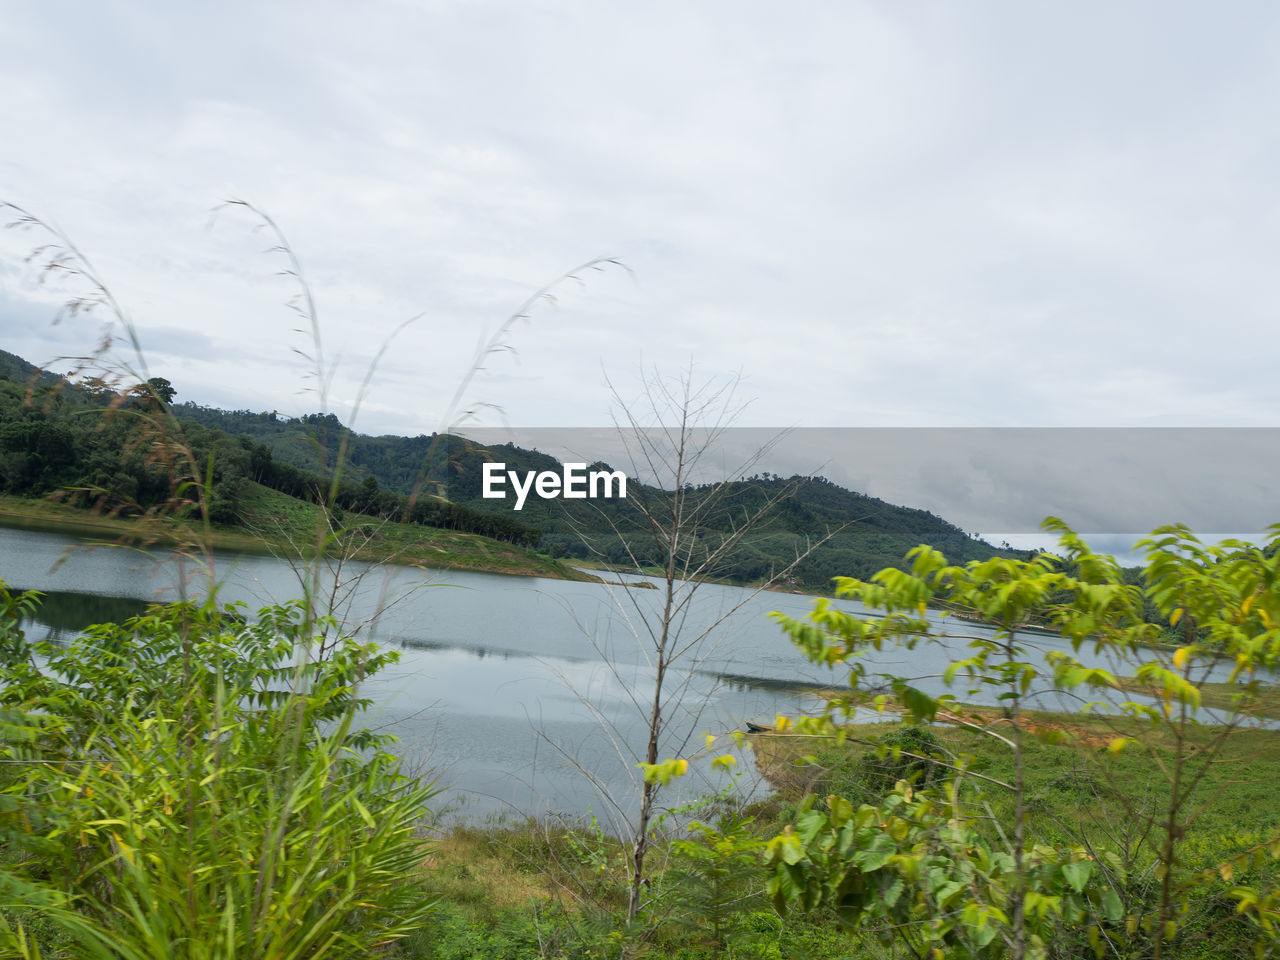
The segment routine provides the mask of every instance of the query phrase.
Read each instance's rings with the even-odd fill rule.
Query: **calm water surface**
[[[368,722],[401,738],[400,751],[411,768],[435,776],[446,789],[440,802],[473,819],[494,812],[596,814],[607,824],[611,798],[626,807],[635,792],[633,751],[642,750],[652,681],[639,609],[655,610],[659,591],[494,575],[352,565],[340,572],[345,581],[339,613],[366,637],[402,650],[401,662],[369,682],[365,692],[376,702]],[[809,603],[802,597],[771,595],[756,598],[713,630],[699,646],[703,661],[696,670],[677,670],[668,676],[670,730],[663,756],[681,749],[685,737],[739,729],[747,719],[770,721],[778,712],[794,715],[813,709],[814,699],[769,687],[777,679],[824,680],[764,617],[771,608],[802,615]],[[59,535],[0,528],[0,578],[15,587],[49,592],[32,634],[68,638],[90,623],[137,614],[143,603],[207,595],[207,576],[164,555],[105,547],[88,548]],[[219,555],[216,559],[217,596],[224,602],[243,601],[252,609],[301,596],[298,575],[289,564],[273,558]],[[747,595],[743,590],[704,586],[681,634],[689,638],[714,623]],[[673,802],[729,783],[722,775],[708,775],[667,794]],[[744,758],[742,781],[754,781],[750,759]]]
[[[596,815],[608,825],[613,802],[628,810],[636,793],[635,753],[643,750],[653,675],[642,614],[657,610],[661,591],[496,575],[351,565],[341,571],[340,615],[365,636],[402,650],[401,662],[369,682],[366,692],[375,702],[369,723],[401,737],[400,752],[412,769],[436,777],[446,789],[438,802],[473,820],[492,813]],[[739,730],[748,719],[769,723],[776,714],[798,715],[815,709],[813,697],[777,689],[778,682],[843,683],[846,676],[810,665],[766,616],[775,609],[800,618],[812,607],[808,597],[703,584],[682,625],[683,639],[706,634],[695,649],[700,662],[681,665],[667,679],[669,730],[662,756],[680,754],[687,736],[700,748],[703,733]],[[16,587],[52,592],[34,630],[66,637],[91,622],[129,616],[144,602],[207,594],[208,577],[163,555],[104,547],[89,549],[58,535],[0,528],[0,578]],[[224,602],[243,601],[252,609],[301,596],[298,575],[289,564],[271,557],[216,557],[217,596]],[[918,686],[935,694],[944,691],[938,676],[949,658],[939,645],[877,655],[873,669],[916,677]],[[698,774],[663,796],[674,803],[727,784],[724,775]],[[1030,659],[1061,647],[1052,637],[1029,635]],[[738,790],[758,789],[749,756],[740,758]],[[1049,692],[1038,699],[1045,708],[1079,709]]]

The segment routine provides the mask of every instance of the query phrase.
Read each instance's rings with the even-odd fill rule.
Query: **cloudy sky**
[[[289,238],[316,298],[326,364],[334,367],[326,405],[345,418],[379,347],[408,319],[376,366],[356,427],[369,432],[428,433],[456,414],[451,404],[481,342],[534,292],[584,261],[608,256],[624,263],[559,284],[466,387],[461,409],[488,403],[486,419],[528,426],[594,426],[610,423],[610,381],[630,399],[644,370],[741,375],[746,426],[1276,426],[1280,212],[1280,7],[1268,2],[1011,4],[1006,2],[574,3],[555,0],[332,3],[0,2],[0,196],[54,223],[84,251],[137,327],[149,372],[173,380],[183,401],[296,414],[317,408],[297,320],[284,305],[293,292],[255,219],[242,210],[210,211],[223,199],[247,199],[271,215]],[[39,287],[23,256],[42,239],[38,231],[6,231],[0,243],[0,346],[38,363],[92,347],[95,320],[51,321],[69,286]]]

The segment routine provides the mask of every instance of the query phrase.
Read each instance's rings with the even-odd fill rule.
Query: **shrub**
[[[28,646],[14,617],[0,618],[8,682],[0,697],[7,712],[0,722],[0,837],[10,860],[0,871],[0,896],[27,906],[0,935],[18,956],[36,956],[23,930],[54,930],[78,944],[73,955],[133,958],[364,957],[425,924],[430,903],[417,876],[425,852],[419,834],[432,789],[405,777],[382,739],[358,728],[357,684],[396,655],[344,637],[324,661],[312,657],[314,631],[334,625],[308,623],[300,606],[266,608],[250,624],[236,611],[178,603],[119,624],[96,627],[65,649],[46,644]],[[0,610],[14,608],[15,599],[0,588]]]
[[[872,793],[881,796],[890,794],[899,780],[905,780],[917,787],[927,786],[937,778],[938,767],[927,758],[943,755],[941,745],[936,734],[925,726],[905,725],[896,728],[881,739],[879,751],[863,756],[860,765],[863,782]]]

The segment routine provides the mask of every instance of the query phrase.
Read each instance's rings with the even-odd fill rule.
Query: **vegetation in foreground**
[[[640,909],[632,911],[632,840],[607,836],[593,825],[532,822],[431,830],[430,789],[403,777],[388,744],[359,726],[358,683],[394,654],[356,644],[302,607],[263,610],[256,621],[192,605],[161,608],[65,646],[28,646],[18,622],[35,597],[3,593],[4,732],[0,824],[4,849],[2,934],[15,957],[259,956],[522,957],[1208,958],[1274,956],[1280,951],[1280,828],[1271,799],[1280,774],[1280,734],[1255,720],[1280,643],[1280,563],[1273,545],[1202,548],[1183,530],[1155,537],[1147,573],[1189,642],[1171,653],[1144,647],[1143,601],[1107,559],[1090,554],[1065,531],[1082,576],[1073,579],[1050,565],[1003,560],[954,568],[924,549],[909,574],[889,569],[872,582],[844,581],[840,590],[888,613],[854,617],[821,600],[807,622],[777,618],[814,660],[866,672],[858,650],[937,640],[920,611],[925,587],[979,608],[997,632],[976,634],[946,674],[962,687],[1004,690],[1000,708],[977,708],[894,683],[904,722],[864,725],[835,722],[842,708],[755,739],[759,764],[779,789],[771,800],[743,809],[727,794],[652,822]],[[1127,702],[1119,713],[1045,714],[1021,705],[1035,687],[1117,686],[1116,676],[1059,654],[1049,674],[1026,658],[1012,627],[1045,603],[1065,636],[1113,646],[1153,698]],[[1233,656],[1235,693],[1215,723],[1197,723],[1204,669],[1224,650]],[[676,759],[644,766],[655,791],[686,768]]]
[[[947,719],[1000,754],[1000,762],[981,762],[922,726],[884,752],[904,775],[887,794],[864,802],[833,794],[801,805],[794,828],[769,841],[770,889],[779,908],[835,910],[848,924],[912,955],[1037,958],[1063,956],[1165,957],[1275,955],[1280,896],[1273,857],[1280,854],[1275,815],[1258,809],[1257,777],[1273,778],[1274,735],[1257,713],[1280,661],[1280,527],[1265,546],[1231,541],[1207,548],[1182,526],[1159,529],[1143,543],[1148,559],[1139,583],[1131,583],[1112,558],[1096,554],[1062,522],[1050,519],[1068,561],[998,559],[956,567],[926,546],[913,551],[911,571],[884,570],[870,581],[840,579],[837,595],[861,602],[873,615],[853,615],[823,600],[805,620],[773,615],[812,661],[848,669],[854,691],[873,677],[862,653],[944,643],[944,684],[995,698],[998,711],[963,708],[954,694],[934,698],[902,676],[880,677],[915,724]],[[1085,647],[1118,661],[1144,694],[1113,707],[1091,700],[1083,718],[1041,717],[1025,706],[1043,688],[1081,692],[1124,687],[1117,675],[1076,658]],[[1090,793],[1085,816],[1054,811],[1038,779],[1053,764],[1036,750],[1038,742],[1075,744]],[[846,743],[857,736],[834,721],[851,713],[852,700],[835,702],[825,716],[795,724],[796,734]],[[947,633],[923,615],[928,604],[939,601],[988,626],[982,631]],[[1225,657],[1234,693],[1212,717],[1204,715],[1201,688]],[[1051,622],[1067,646],[1039,657],[1018,630],[1028,621]],[[1151,646],[1164,632],[1147,614],[1151,606],[1182,636],[1173,650]],[[1126,769],[1118,759],[1130,752],[1146,766]],[[1232,835],[1213,832],[1230,823]]]
[[[340,635],[335,622],[309,617],[302,604],[263,609],[250,625],[238,610],[178,603],[117,624],[98,625],[70,644],[28,644],[20,625],[36,597],[0,591],[0,653],[6,681],[0,692],[0,736],[5,762],[0,773],[0,838],[4,859],[0,944],[9,956],[110,957],[114,958],[367,956],[426,923],[431,899],[419,885],[403,883],[423,859],[421,829],[432,788],[404,776],[384,740],[358,724],[365,703],[354,692],[360,682],[397,655]]]
[[[928,956],[913,952],[906,937],[884,943],[882,928],[845,924],[835,906],[779,913],[771,904],[758,860],[770,839],[796,830],[807,798],[838,798],[880,809],[902,780],[919,789],[941,789],[950,775],[927,759],[966,757],[970,772],[1005,782],[1014,779],[1014,757],[982,732],[952,724],[921,726],[896,722],[842,725],[844,744],[786,733],[752,736],[757,763],[776,789],[774,797],[741,810],[711,800],[700,814],[717,836],[669,825],[653,855],[662,868],[650,878],[657,893],[645,919],[651,927],[627,948],[631,956],[875,958]],[[625,844],[582,826],[573,829],[532,822],[446,829],[434,843],[426,882],[437,898],[441,928],[411,940],[407,956],[440,957],[618,956],[630,932],[622,923],[627,877]],[[1154,896],[1158,864],[1149,856],[1150,822],[1143,818],[1166,789],[1156,758],[1141,751],[1109,752],[1105,747],[1120,729],[1142,735],[1140,724],[1069,714],[1028,713],[1027,720],[1074,735],[1067,741],[1030,740],[1025,755],[1030,834],[1039,845],[1080,845],[1132,854],[1128,878],[1116,892],[1127,906]],[[1259,930],[1238,912],[1231,890],[1241,884],[1275,885],[1280,873],[1270,861],[1244,867],[1224,879],[1219,865],[1244,858],[1277,834],[1273,784],[1280,781],[1280,733],[1255,729],[1236,739],[1197,789],[1196,800],[1213,802],[1187,831],[1184,867],[1203,878],[1182,921],[1181,942],[1165,956],[1208,959],[1254,956]],[[1014,797],[998,788],[966,793],[993,835],[1012,822]],[[1150,957],[1150,942],[1122,916],[1110,925],[1102,956]],[[1046,955],[1072,959],[1096,956],[1086,928],[1064,923]],[[951,946],[943,957],[988,955]],[[1196,739],[1202,748],[1214,734],[1208,727]],[[703,898],[690,896],[691,877]],[[720,895],[707,895],[719,877]]]

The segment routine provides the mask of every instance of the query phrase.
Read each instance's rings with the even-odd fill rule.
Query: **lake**
[[[375,701],[368,724],[401,738],[398,749],[411,771],[436,778],[444,790],[436,802],[458,817],[475,820],[498,814],[596,816],[607,829],[633,807],[654,674],[643,618],[659,609],[661,591],[533,578],[351,564],[336,573],[342,618],[365,638],[402,650],[401,662],[368,682],[364,693]],[[844,683],[847,675],[813,666],[766,616],[775,609],[800,618],[812,608],[810,597],[703,584],[681,624],[681,638],[704,637],[666,679],[668,730],[660,756],[692,755],[701,750],[704,732],[721,734],[742,728],[747,720],[769,723],[778,713],[794,716],[816,709],[814,697],[782,688],[785,683]],[[0,528],[0,578],[14,587],[51,592],[31,635],[71,636],[89,622],[132,615],[144,602],[207,594],[209,580],[199,570],[160,553],[85,546],[61,535]],[[270,557],[218,555],[214,572],[219,600],[245,602],[251,610],[301,596],[298,573],[288,562]],[[921,645],[914,651],[889,651],[874,657],[874,668],[916,678],[921,689],[941,694],[946,647]],[[698,762],[662,799],[672,805],[733,783],[739,792],[764,791],[749,756],[740,755],[736,782]],[[1054,636],[1026,635],[1031,660],[1063,646]],[[1079,702],[1045,691],[1032,704],[1052,709],[1078,709]]]
[[[401,662],[369,682],[364,693],[375,701],[369,723],[402,739],[399,749],[410,769],[435,776],[446,789],[438,801],[471,820],[494,813],[596,815],[607,824],[610,811],[602,792],[627,807],[636,790],[633,751],[642,751],[647,729],[639,705],[650,699],[654,674],[646,658],[641,613],[656,609],[659,591],[553,580],[354,564],[344,569],[344,622],[363,625],[361,635],[401,650]],[[672,721],[663,756],[675,754],[691,736],[701,748],[702,733],[739,730],[748,719],[770,723],[777,713],[796,714],[814,708],[814,699],[771,688],[778,680],[829,680],[804,660],[765,615],[774,608],[802,616],[810,604],[806,598],[703,585],[682,631],[687,638],[729,613],[702,643],[703,664],[668,675],[667,689],[680,697],[668,705]],[[15,587],[50,592],[31,634],[70,637],[87,623],[139,613],[142,602],[205,595],[208,582],[195,567],[174,562],[163,553],[83,546],[66,536],[0,528],[0,578]],[[244,602],[252,609],[301,596],[298,576],[290,564],[270,557],[218,555],[215,570],[219,600]],[[722,788],[729,778],[711,774],[689,778],[668,800],[686,800],[699,791]],[[747,757],[740,780],[754,781],[754,768]]]

